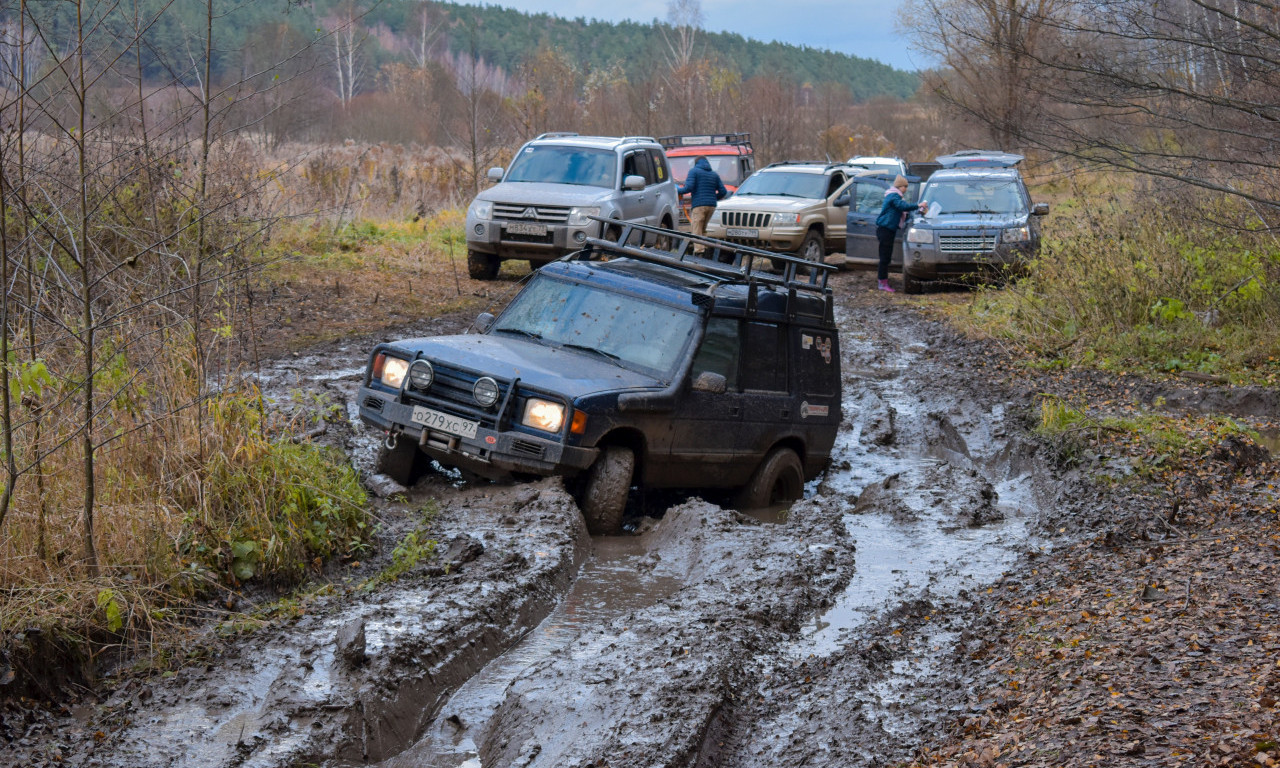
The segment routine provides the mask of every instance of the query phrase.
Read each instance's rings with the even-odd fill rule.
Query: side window
[[[750,356],[743,367],[742,382],[743,390],[769,391],[784,392],[788,390],[788,367],[786,341],[781,327],[775,323],[747,322],[745,328],[744,348],[750,351]]]
[[[834,396],[839,386],[838,373],[833,361],[836,353],[833,340],[833,335],[827,332],[808,329],[797,329],[793,332],[799,335],[799,340],[796,364],[799,382],[804,394],[826,396]]]
[[[665,155],[661,150],[655,149],[648,150],[653,168],[653,174],[652,183],[661,183],[667,181],[670,176],[666,161]]]
[[[739,337],[739,321],[732,318],[712,317],[708,322],[702,343],[696,355],[692,371],[694,377],[703,372],[719,373],[725,377],[727,383],[726,391],[738,391],[738,364],[740,344]]]
[[[643,175],[639,167],[638,159],[639,153],[634,152],[626,155],[624,159],[622,175],[624,183],[627,176],[634,175]]]
[[[825,196],[829,198],[839,190],[842,185],[847,181],[844,175],[840,173],[836,173],[831,176]]]
[[[883,206],[883,199],[885,188],[875,184],[867,183],[857,183],[854,188],[852,205],[857,213],[878,214]]]
[[[635,153],[636,163],[639,175],[645,178],[646,186],[654,184],[656,179],[650,155],[646,150]]]

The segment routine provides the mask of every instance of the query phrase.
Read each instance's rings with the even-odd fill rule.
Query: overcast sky
[[[705,30],[737,33],[748,38],[821,48],[878,60],[901,69],[916,70],[926,66],[928,62],[915,60],[906,43],[895,31],[895,18],[899,4],[893,0],[793,0],[783,3],[776,0],[701,0]],[[666,19],[668,0],[501,0],[475,4],[496,5],[533,13],[546,13],[571,19],[580,17],[614,22],[628,19],[643,23]]]

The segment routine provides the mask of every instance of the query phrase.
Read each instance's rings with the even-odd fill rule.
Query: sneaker
[[[879,290],[889,292],[895,292],[895,289],[890,285],[888,279],[884,280],[880,280],[878,286]]]

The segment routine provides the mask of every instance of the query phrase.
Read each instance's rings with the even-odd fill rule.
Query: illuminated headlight
[[[1003,230],[1002,238],[1002,242],[1009,243],[1027,242],[1030,238],[1029,227],[1023,226]]]
[[[434,379],[434,370],[428,361],[419,359],[410,364],[408,371],[410,386],[415,389],[424,392],[429,389]]]
[[[492,218],[493,204],[491,201],[474,200],[470,207],[469,215],[477,219],[486,220]]]
[[[916,243],[920,244],[929,243],[933,243],[934,239],[934,230],[912,227],[907,230],[905,240],[909,243]]]
[[[570,209],[567,221],[567,225],[580,227],[593,223],[589,216],[599,216],[600,212],[600,207],[574,207]]]
[[[548,432],[558,433],[564,424],[565,414],[565,408],[563,404],[536,398],[530,398],[527,402],[521,421],[523,425]]]
[[[473,396],[477,403],[484,407],[490,407],[496,403],[499,397],[500,391],[497,382],[493,379],[489,377],[482,377],[475,382],[473,389]]]
[[[384,356],[379,379],[386,386],[397,389],[401,387],[409,366],[408,361],[396,357]]]
[[[792,212],[794,213],[775,213],[772,217],[774,225],[795,225],[799,219],[799,214]]]

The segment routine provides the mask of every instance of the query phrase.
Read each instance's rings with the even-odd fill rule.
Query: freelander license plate
[[[547,225],[541,224],[518,222],[514,222],[506,225],[506,232],[513,234],[526,235],[545,236],[547,233]]]
[[[754,239],[759,237],[759,230],[752,228],[726,228],[725,233],[727,237],[749,238]]]
[[[478,422],[459,418],[435,410],[420,406],[414,406],[411,418],[413,422],[428,428],[470,438],[476,438]]]

